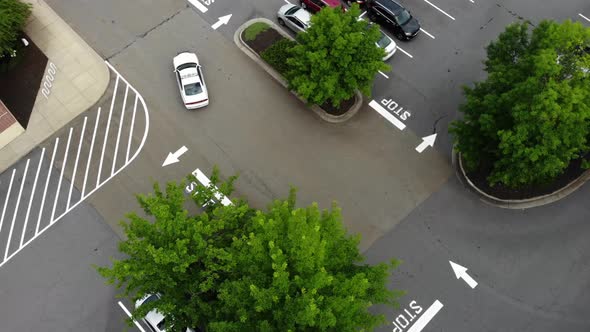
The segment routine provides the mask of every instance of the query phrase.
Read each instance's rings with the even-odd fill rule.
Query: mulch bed
[[[23,35],[29,42],[28,46],[21,49],[23,57],[18,64],[7,72],[0,74],[0,98],[21,125],[22,127],[26,128],[42,81],[48,60],[44,53],[36,46],[28,36]]]
[[[247,45],[249,46],[259,55],[265,50],[273,44],[280,40],[285,38],[281,34],[271,27],[268,29],[260,33],[256,36],[254,40],[246,41],[244,37],[244,32],[242,32],[242,38]]]
[[[526,199],[537,197],[544,195],[550,194],[566,186],[583,174],[586,170],[580,167],[584,159],[590,160],[590,152],[582,158],[571,161],[570,165],[566,168],[562,174],[549,183],[544,184],[532,185],[517,189],[510,188],[500,184],[490,187],[487,181],[487,178],[491,171],[492,164],[484,165],[474,172],[466,172],[467,176],[472,183],[481,190],[488,194],[500,199],[511,199],[515,200]]]
[[[251,48],[259,55],[265,50],[275,43],[284,38],[281,34],[271,27],[270,28],[260,33],[256,36],[254,40],[247,41],[244,37],[244,32],[242,32],[242,38],[247,45]],[[320,106],[323,110],[327,112],[328,114],[337,116],[345,113],[351,108],[355,101],[355,96],[347,100],[342,101],[338,107],[333,107],[331,102],[327,102]]]

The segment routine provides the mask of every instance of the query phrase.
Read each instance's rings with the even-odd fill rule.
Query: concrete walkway
[[[97,102],[105,91],[108,85],[110,72],[103,59],[79,36],[42,0],[24,0],[33,5],[32,14],[26,27],[25,31],[36,45],[43,51],[48,58],[46,73],[38,93],[28,126],[25,132],[0,149],[0,172],[4,171],[57,131]]]

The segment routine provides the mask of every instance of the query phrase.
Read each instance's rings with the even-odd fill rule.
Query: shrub
[[[25,25],[27,20],[31,13],[31,5],[23,3],[19,0],[0,0],[0,57],[5,56],[10,56],[15,48],[16,47],[19,35]]]
[[[290,56],[290,51],[296,44],[296,42],[285,38],[280,40],[272,45],[267,49],[261,53],[261,57],[270,65],[280,73],[285,76],[289,68],[287,60]]]

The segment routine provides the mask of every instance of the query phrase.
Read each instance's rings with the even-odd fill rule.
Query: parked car
[[[383,61],[385,61],[392,57],[395,52],[396,52],[397,48],[397,46],[393,39],[391,38],[380,29],[379,30],[379,31],[381,35],[380,39],[377,41],[376,45],[381,48],[385,51],[385,55],[383,59]]]
[[[311,20],[311,13],[304,9],[296,5],[290,4],[286,4],[281,7],[277,13],[278,19],[279,24],[283,26],[287,26],[296,33],[305,31],[309,27]]]
[[[186,108],[189,109],[194,109],[203,107],[209,105],[209,100],[207,88],[204,79],[201,67],[198,58],[195,53],[183,52],[176,55],[173,59],[173,67],[181,97]]]
[[[344,1],[349,7],[353,5],[351,4],[357,3],[362,9],[365,6],[366,2],[366,0],[344,0]]]
[[[403,40],[409,40],[415,37],[420,30],[420,25],[418,20],[412,16],[410,12],[394,0],[367,0],[367,11],[370,19],[376,21],[380,21],[390,28],[397,38]]]
[[[156,310],[154,309],[147,313],[147,315],[142,319],[145,324],[149,327],[152,332],[165,332],[165,317]],[[135,306],[136,309],[143,304],[153,301],[158,300],[161,296],[158,294],[149,294],[144,297],[136,301]],[[186,328],[186,332],[197,332],[190,328]]]
[[[301,6],[303,8],[310,11],[311,13],[315,13],[319,11],[323,8],[327,6],[332,7],[336,7],[340,6],[345,10],[346,10],[342,5],[342,3],[338,0],[300,0]]]

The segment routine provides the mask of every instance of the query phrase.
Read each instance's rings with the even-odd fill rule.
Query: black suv
[[[417,19],[412,16],[411,13],[402,6],[393,0],[368,0],[366,4],[367,6],[367,11],[370,18],[375,21],[382,21],[390,27],[397,38],[404,40],[409,40],[416,36],[420,30],[420,25]]]

